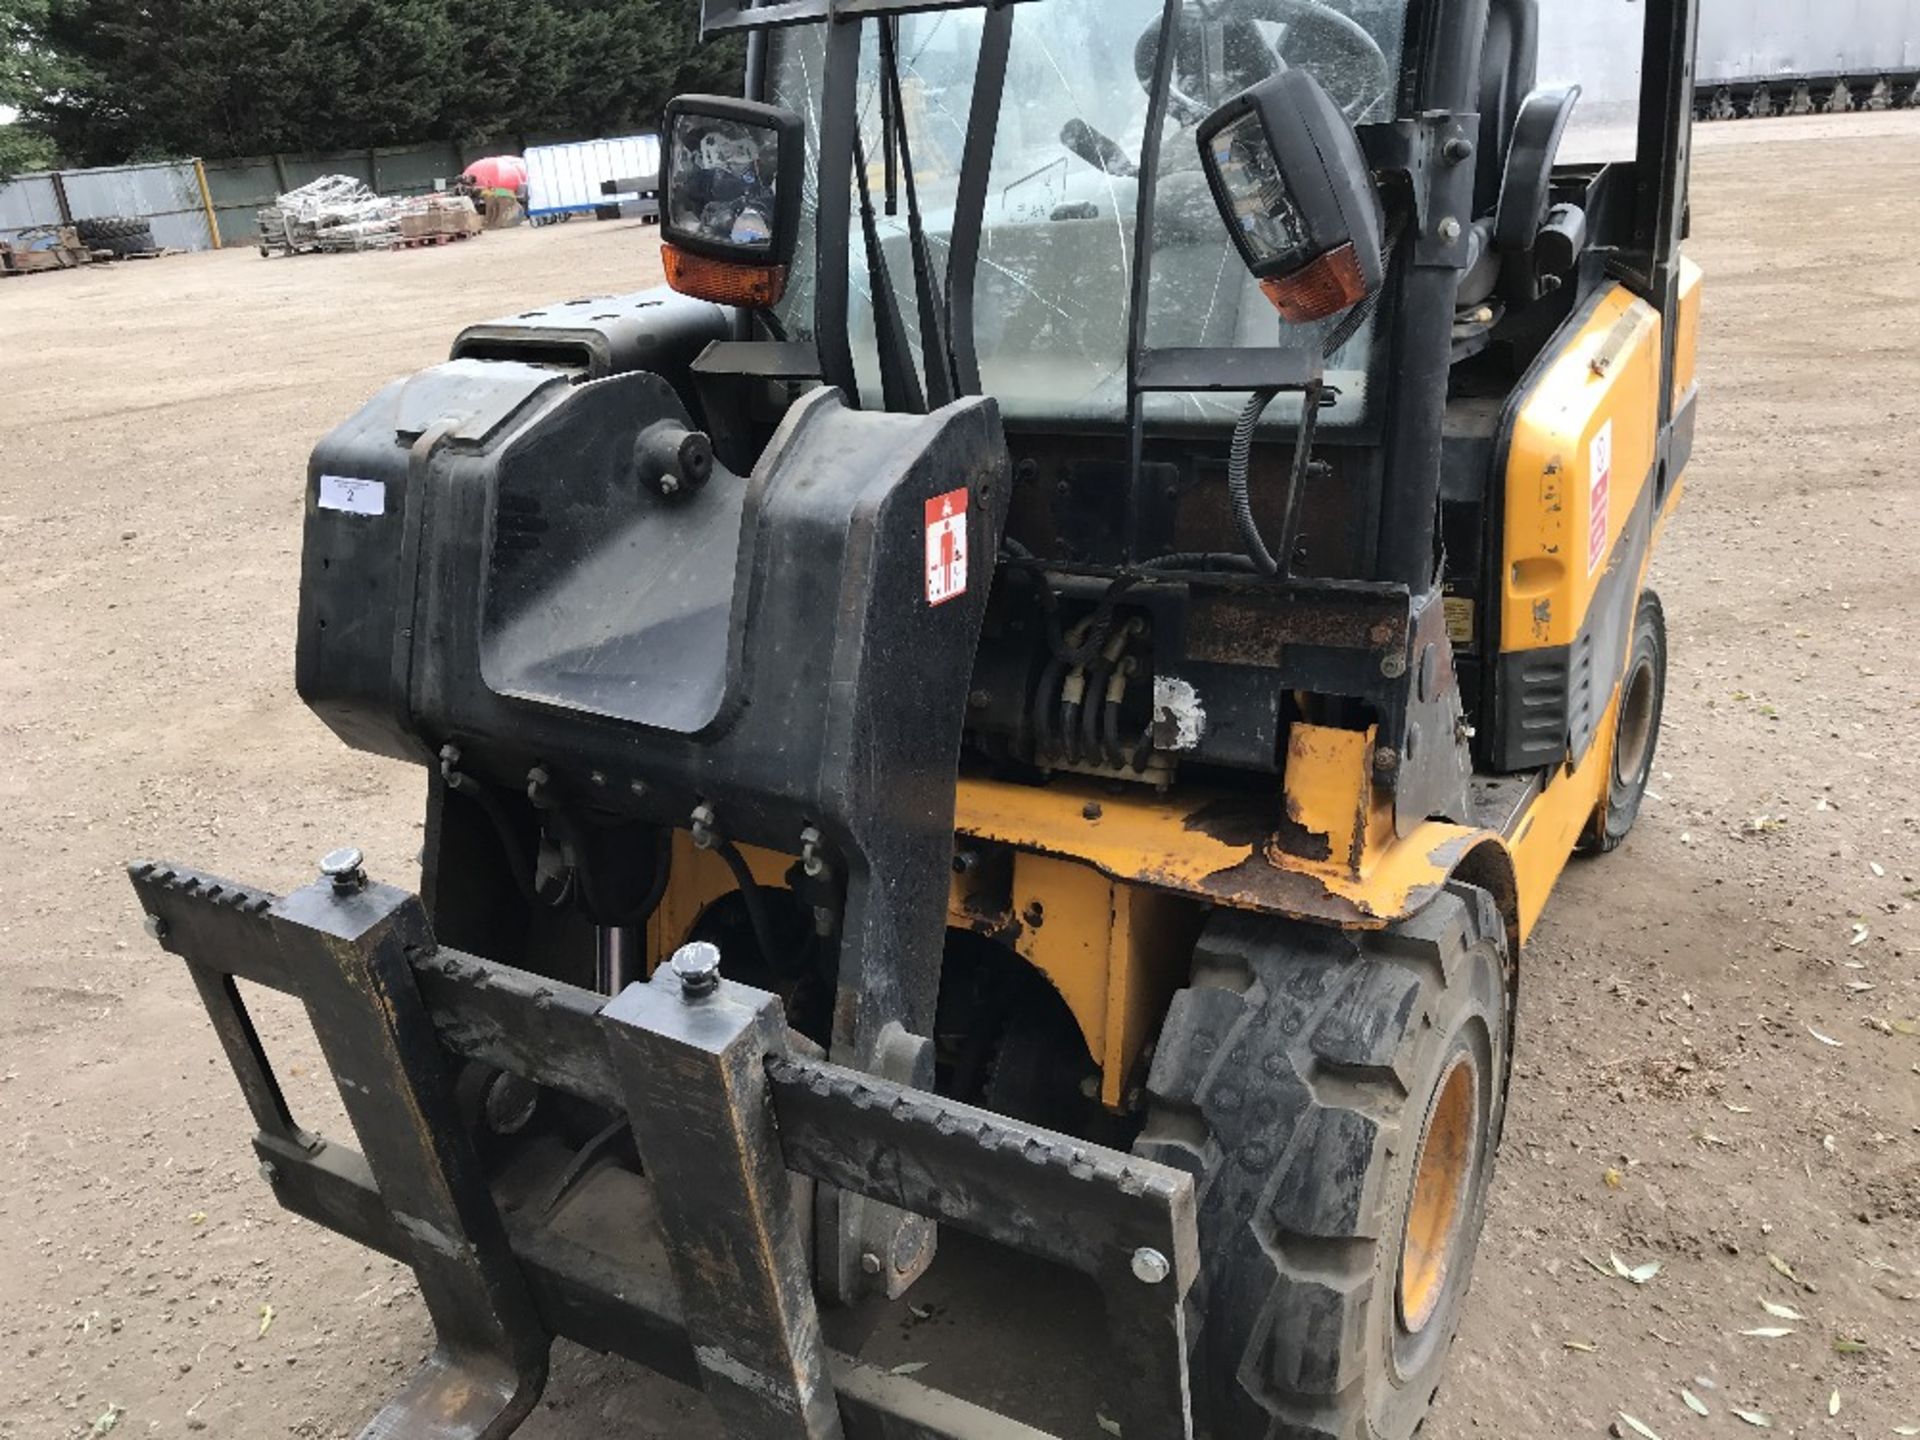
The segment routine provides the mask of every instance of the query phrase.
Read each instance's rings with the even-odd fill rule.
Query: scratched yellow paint
[[[1544,375],[1516,420],[1506,474],[1505,551],[1501,622],[1502,649],[1511,652],[1572,645],[1581,629],[1615,543],[1650,477],[1656,451],[1662,325],[1657,310],[1617,285]],[[1603,447],[1610,460],[1603,472],[1595,467]]]

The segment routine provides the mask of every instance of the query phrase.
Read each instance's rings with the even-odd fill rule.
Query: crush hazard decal
[[[926,591],[928,604],[937,606],[963,596],[967,589],[967,513],[969,494],[965,488],[931,499],[926,503],[925,520]]]
[[[1609,547],[1610,507],[1613,454],[1613,426],[1610,420],[1592,440],[1590,458],[1589,575],[1597,572],[1606,558]]]

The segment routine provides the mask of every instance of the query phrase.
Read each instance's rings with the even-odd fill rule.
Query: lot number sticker
[[[1613,460],[1613,426],[1610,420],[1593,439],[1590,455],[1589,574],[1599,569],[1608,552],[1611,483]]]
[[[967,588],[967,511],[969,495],[965,488],[928,500],[925,513],[925,547],[928,603],[937,606],[964,595]]]
[[[319,508],[357,515],[378,517],[386,513],[386,487],[384,482],[327,475],[321,475],[318,502]]]

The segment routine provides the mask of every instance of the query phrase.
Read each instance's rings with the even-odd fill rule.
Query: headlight
[[[1353,127],[1310,73],[1296,68],[1262,82],[1221,107],[1199,128],[1199,147],[1220,212],[1248,268],[1287,321],[1303,324],[1328,318],[1366,299],[1383,283],[1382,218],[1377,192]]]
[[[726,97],[690,96],[673,100],[667,111],[662,227],[667,278],[675,290],[719,303],[758,308],[775,305],[783,294],[797,236],[804,153],[800,118],[785,109]]]

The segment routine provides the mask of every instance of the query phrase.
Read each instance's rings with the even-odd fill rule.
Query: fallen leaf
[[[1119,1422],[1115,1421],[1103,1414],[1096,1413],[1096,1420],[1100,1428],[1104,1433],[1119,1437],[1122,1433],[1122,1428]]]
[[[914,1361],[900,1364],[891,1368],[888,1373],[893,1376],[904,1377],[914,1375],[927,1368],[929,1362]]]
[[[1743,1410],[1735,1408],[1732,1413],[1748,1424],[1760,1428],[1772,1428],[1773,1422],[1770,1416],[1763,1413]]]
[[[1779,1319],[1804,1322],[1807,1317],[1791,1307],[1778,1304],[1762,1299],[1760,1303],[1765,1311],[1770,1315]]]
[[[1784,1327],[1761,1327],[1740,1331],[1742,1335],[1755,1338],[1775,1339],[1787,1337],[1796,1333],[1793,1329]]]
[[[1877,878],[1884,878],[1886,874],[1884,867],[1876,862],[1869,862],[1869,868],[1872,874]]]
[[[94,1420],[90,1433],[96,1436],[108,1434],[116,1428],[120,1418],[125,1412],[125,1407],[115,1404],[110,1404],[107,1410]]]
[[[1565,1349],[1570,1351],[1587,1354],[1597,1353],[1598,1345],[1589,1342],[1568,1340],[1563,1343]]]
[[[1832,1347],[1835,1353],[1845,1355],[1857,1355],[1869,1353],[1870,1347],[1866,1342],[1848,1337],[1836,1337]]]
[[[1872,936],[1869,927],[1861,923],[1856,923],[1853,927],[1853,933],[1848,943],[1850,947],[1857,947]]]
[[[1646,1440],[1660,1440],[1659,1436],[1643,1422],[1625,1412],[1619,1412],[1621,1420],[1632,1430]]]
[[[197,1225],[204,1223],[208,1218],[206,1212],[196,1211],[189,1216],[190,1223]]]
[[[1738,1115],[1750,1115],[1754,1113],[1751,1107],[1747,1107],[1731,1103],[1723,1102],[1727,1110],[1731,1113]]]
[[[1844,1048],[1844,1042],[1832,1038],[1809,1026],[1808,1031],[1817,1041],[1831,1048]]]
[[[1842,1405],[1841,1392],[1836,1388],[1832,1393],[1828,1405],[1828,1413],[1830,1417],[1837,1417],[1841,1411]]]
[[[1652,1262],[1635,1267],[1629,1267],[1615,1254],[1610,1254],[1610,1260],[1618,1276],[1627,1280],[1636,1285],[1644,1285],[1648,1283],[1660,1273],[1662,1268],[1661,1262]]]
[[[1603,1175],[1603,1181],[1608,1188],[1618,1190],[1624,1186],[1624,1174],[1616,1168],[1608,1168]]]
[[[1920,1021],[1912,1020],[1895,1020],[1891,1023],[1893,1029],[1900,1034],[1907,1036],[1920,1036]]]
[[[1609,1279],[1616,1278],[1613,1272],[1582,1253],[1579,1258],[1598,1274]]]
[[[264,1338],[272,1324],[275,1317],[273,1305],[263,1302],[260,1307],[260,1323],[257,1338]]]
[[[1682,1388],[1681,1397],[1683,1401],[1691,1411],[1702,1417],[1709,1417],[1711,1412],[1708,1406],[1693,1393],[1690,1389]]]
[[[1798,1276],[1787,1262],[1769,1251],[1765,1257],[1770,1266],[1780,1275],[1796,1284],[1801,1284]]]
[[[1906,1437],[1920,1436],[1920,1426],[1895,1426],[1892,1433],[1897,1436]]]
[[[931,1308],[909,1303],[909,1312],[916,1319],[924,1321],[930,1319],[933,1313]]]

